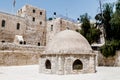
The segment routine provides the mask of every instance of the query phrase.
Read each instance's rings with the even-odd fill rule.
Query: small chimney
[[[78,17],[77,19],[77,23],[80,23],[80,19]]]
[[[56,12],[54,12],[54,16],[53,16],[55,20],[56,18]]]

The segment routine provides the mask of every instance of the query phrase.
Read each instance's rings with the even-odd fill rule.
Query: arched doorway
[[[81,61],[78,59],[74,61],[73,66],[73,70],[79,70],[83,69],[83,65]]]
[[[45,65],[46,69],[51,69],[51,64],[50,60],[46,60]]]

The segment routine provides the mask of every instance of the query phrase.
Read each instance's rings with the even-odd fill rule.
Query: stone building
[[[42,54],[41,52],[40,59],[40,64],[39,62],[40,66],[40,72],[42,73],[59,74],[71,74],[86,73],[90,73],[95,72],[96,68],[96,54],[92,51],[91,47],[86,39],[80,34],[74,31],[70,30],[65,30],[63,31],[62,31],[55,35],[52,40],[48,43],[44,52]]]
[[[80,23],[69,21],[71,20],[67,20],[63,18],[55,18],[55,19],[48,21],[47,22],[47,28],[46,41],[47,43],[51,41],[54,36],[59,32],[67,29],[72,30],[76,31],[74,30],[79,29],[80,29],[80,25],[81,27]]]
[[[0,25],[1,23],[0,32],[0,41],[2,42],[6,42],[13,43],[14,41],[15,36],[18,35],[22,36],[26,44],[31,45],[39,45],[44,46],[46,43],[46,11],[44,9],[40,9],[32,6],[30,5],[25,5],[24,7],[19,10],[18,9],[17,15],[13,15],[8,13],[0,12]]]

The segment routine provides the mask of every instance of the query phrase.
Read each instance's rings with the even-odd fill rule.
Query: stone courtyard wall
[[[97,56],[99,57],[97,57],[98,65],[99,66],[118,66],[116,67],[120,66],[120,51],[117,51],[115,56],[106,58],[107,57],[104,57],[99,51]]]
[[[4,44],[0,43],[0,66],[6,66],[21,65],[25,65],[38,64],[38,60],[41,53],[42,52],[44,51],[44,46],[41,46],[37,47],[39,46],[24,45],[17,45],[9,43],[2,43]]]

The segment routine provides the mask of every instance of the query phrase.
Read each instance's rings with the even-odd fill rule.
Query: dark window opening
[[[40,46],[40,43],[38,43],[38,46]]]
[[[2,20],[2,22],[1,26],[4,27],[5,27],[5,20]]]
[[[45,65],[46,69],[51,69],[51,64],[50,60],[46,60]]]
[[[42,25],[42,22],[40,22],[40,25]]]
[[[5,43],[4,39],[3,41],[0,42]]]
[[[35,17],[33,17],[33,21],[35,21]]]
[[[51,25],[51,31],[53,31],[53,25]]]
[[[81,61],[77,59],[77,60],[74,61],[73,66],[73,70],[79,70],[83,69],[83,65]]]
[[[40,12],[40,15],[42,15],[42,12]]]
[[[34,14],[36,12],[34,8],[33,11]]]
[[[23,44],[22,40],[21,42],[20,40],[19,44]]]
[[[20,23],[17,23],[17,30],[21,29],[20,28]]]
[[[26,41],[24,41],[24,46],[26,43]]]

